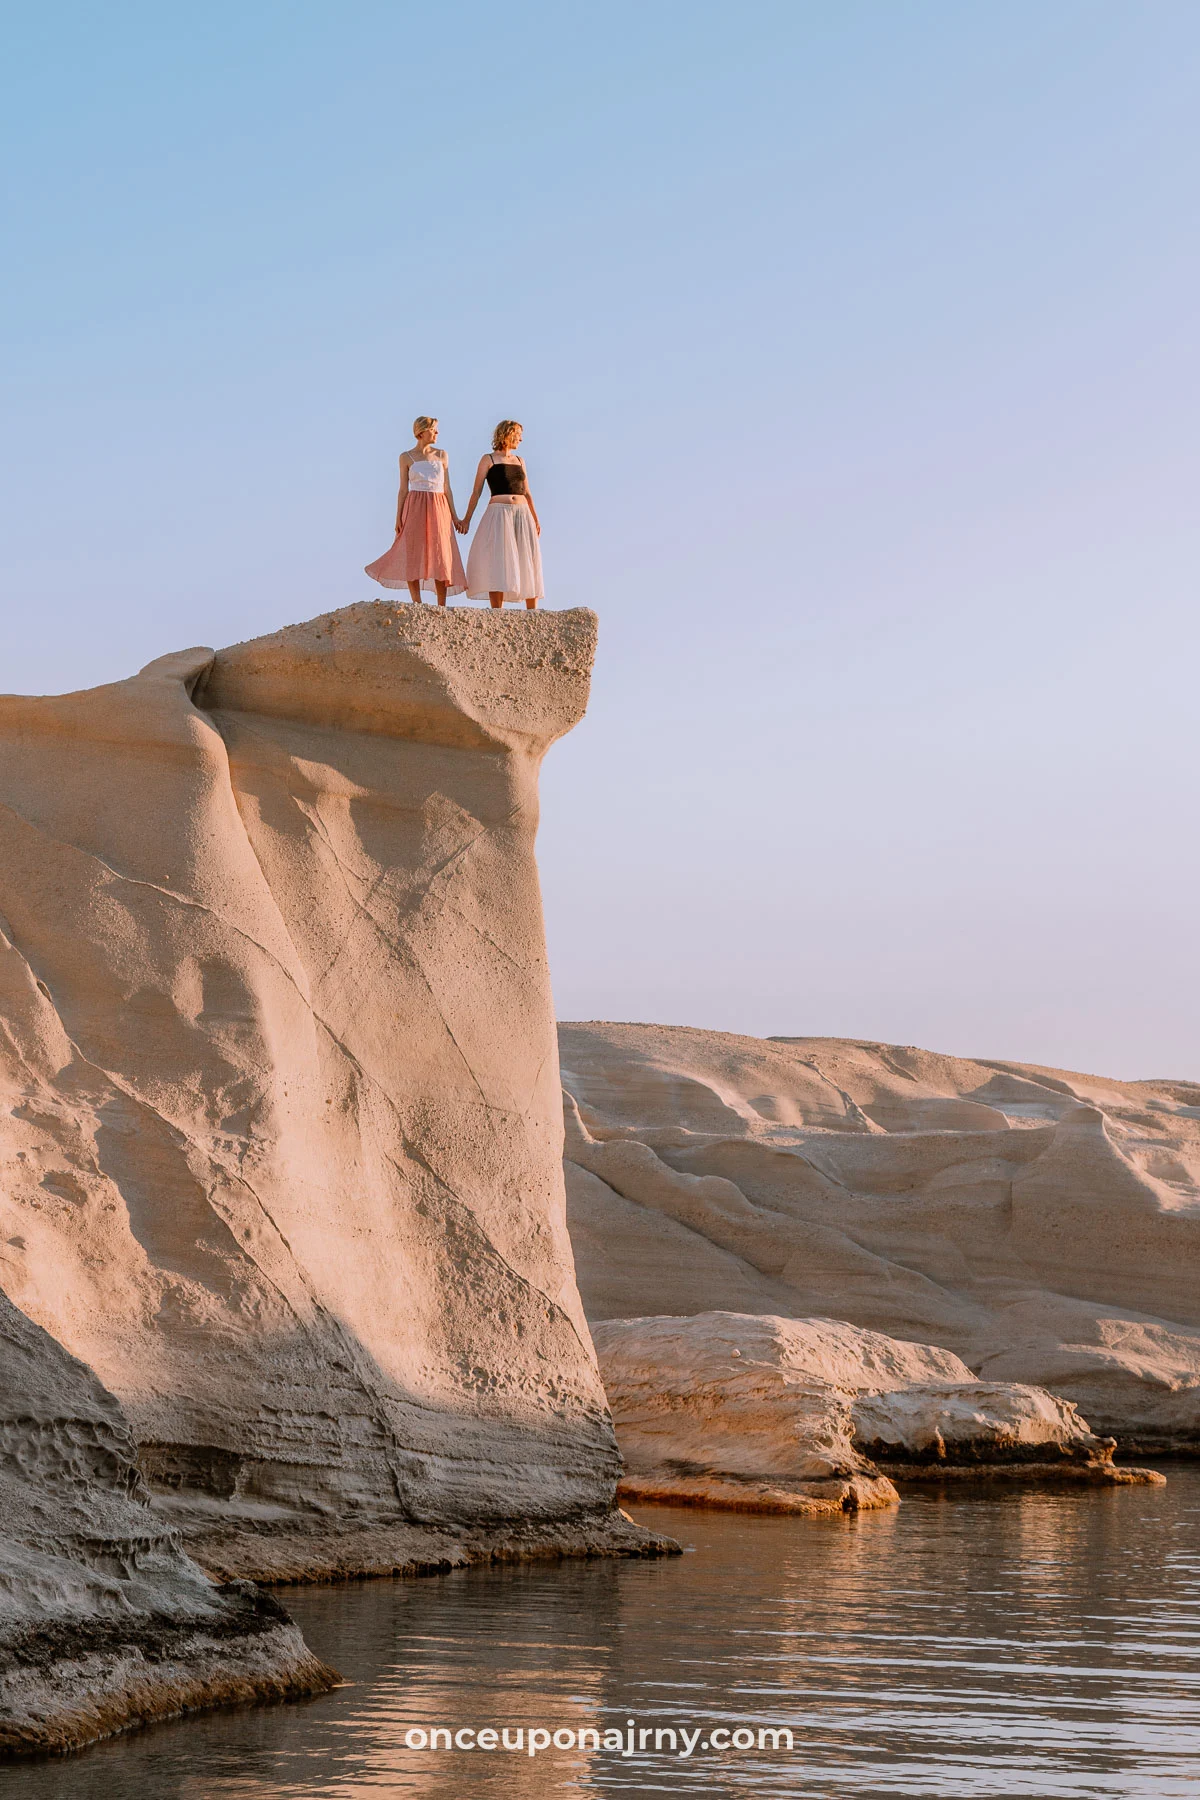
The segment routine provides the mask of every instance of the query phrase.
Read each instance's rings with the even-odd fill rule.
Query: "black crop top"
[[[525,469],[518,463],[503,463],[493,462],[487,471],[486,479],[491,495],[525,495],[527,491]]]

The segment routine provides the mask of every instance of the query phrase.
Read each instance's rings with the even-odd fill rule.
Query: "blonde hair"
[[[507,419],[499,421],[493,433],[492,446],[494,452],[499,452],[508,448],[510,440],[518,433],[523,432],[523,426],[519,421]]]
[[[413,434],[414,438],[437,423],[436,416],[420,415],[413,422]]]

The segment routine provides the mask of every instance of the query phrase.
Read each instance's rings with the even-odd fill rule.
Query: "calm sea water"
[[[680,1538],[690,1553],[664,1562],[548,1566],[282,1592],[313,1646],[353,1684],[314,1702],[201,1716],[111,1741],[72,1759],[2,1769],[4,1800],[277,1800],[424,1795],[436,1799],[612,1795],[1005,1797],[1200,1796],[1200,1468],[1168,1467],[1169,1487],[1082,1494],[907,1499],[899,1511],[828,1523],[644,1508],[638,1516]],[[437,1727],[522,1731],[521,1750],[434,1752],[405,1748],[405,1735]],[[528,1756],[528,1731],[621,1730],[626,1749],[632,1719],[635,1752],[542,1748]],[[640,1731],[700,1732],[691,1756],[637,1745]],[[713,1731],[752,1733],[752,1747],[714,1750]],[[794,1748],[757,1745],[762,1727],[790,1729]]]

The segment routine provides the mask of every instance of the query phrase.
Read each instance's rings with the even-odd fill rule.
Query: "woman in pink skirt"
[[[540,524],[529,487],[524,462],[517,452],[524,431],[519,421],[502,419],[493,434],[493,452],[481,458],[462,528],[468,527],[486,481],[491,496],[469,552],[467,574],[468,595],[473,599],[487,595],[493,608],[501,608],[506,601],[523,601],[528,609],[535,609],[544,592],[539,544]]]
[[[395,542],[390,549],[364,571],[384,588],[397,589],[407,586],[413,603],[422,601],[422,589],[436,591],[437,604],[445,606],[447,595],[465,592],[466,579],[455,535],[462,527],[454,509],[445,451],[435,448],[439,425],[435,418],[421,415],[413,423],[415,446],[401,455]]]

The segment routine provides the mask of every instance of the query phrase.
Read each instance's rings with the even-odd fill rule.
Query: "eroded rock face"
[[[939,1348],[900,1341],[835,1320],[786,1318],[715,1311],[683,1317],[647,1317],[597,1323],[594,1337],[627,1470],[621,1492],[631,1498],[658,1497],[754,1510],[835,1511],[894,1503],[899,1496],[887,1475],[941,1480],[966,1473],[1106,1482],[1155,1476],[1112,1469],[1112,1440],[1096,1438],[1075,1406],[1032,1386],[980,1382],[958,1358]]]
[[[577,1519],[609,1508],[619,1464],[574,1279],[563,1208],[559,1082],[534,848],[540,757],[584,712],[596,629],[590,613],[502,615],[364,604],[232,649],[165,656],[133,679],[81,694],[0,700],[0,1275],[14,1304],[92,1370],[125,1410],[156,1500],[195,1543],[215,1533],[314,1533],[313,1566],[329,1566],[331,1536],[403,1521],[455,1527]]]
[[[827,1314],[901,1338],[942,1345],[985,1381],[1036,1385],[1076,1402],[1095,1430],[1142,1450],[1200,1447],[1200,1086],[1178,1081],[1123,1083],[1042,1068],[950,1058],[906,1047],[822,1039],[761,1039],[680,1028],[593,1023],[559,1027],[567,1105],[569,1206],[580,1288],[592,1321],[666,1311],[680,1315],[718,1309],[789,1316]]]
[[[90,1372],[0,1295],[0,1755],[73,1748],[130,1724],[234,1700],[325,1692],[339,1678],[312,1655],[283,1609],[242,1582],[216,1587],[182,1551],[176,1535],[151,1509],[135,1463],[136,1445],[118,1405]]]

